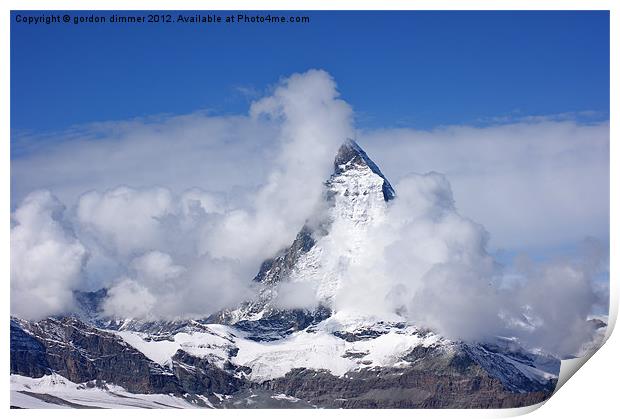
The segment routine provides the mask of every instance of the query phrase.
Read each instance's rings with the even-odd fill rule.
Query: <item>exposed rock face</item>
[[[273,324],[278,323],[276,329],[282,331],[290,331],[302,329],[313,323],[317,320],[321,322],[325,317],[325,309],[314,312],[303,310],[280,310],[272,305],[271,301],[277,296],[277,285],[282,281],[287,280],[292,270],[297,264],[300,258],[316,244],[312,235],[312,231],[308,226],[304,226],[298,234],[291,246],[275,257],[263,262],[258,273],[253,280],[257,284],[258,290],[256,299],[246,302],[238,309],[234,311],[225,311],[219,314],[214,320],[225,323],[237,324],[244,329],[248,328],[247,321],[258,321],[256,327],[264,331],[274,331]]]
[[[110,383],[121,386],[133,393],[142,394],[172,394],[185,397],[194,394],[212,396],[216,393],[220,394],[231,395],[248,385],[247,381],[236,376],[245,369],[228,363],[228,369],[220,368],[206,359],[194,356],[180,350],[175,353],[170,367],[163,367],[149,359],[142,353],[129,345],[121,338],[115,334],[89,326],[72,317],[64,317],[59,319],[51,318],[38,322],[29,322],[17,319],[11,319],[11,374],[36,378],[55,373],[76,383]],[[49,395],[44,395],[44,399],[55,398]],[[66,402],[58,403],[64,405],[72,405]],[[214,403],[221,401],[215,398]]]
[[[18,374],[30,377],[40,377],[49,373],[52,369],[47,360],[45,345],[33,336],[23,330],[18,321],[11,319],[10,328],[10,362],[12,374]]]
[[[121,385],[130,391],[138,393],[180,393],[182,389],[174,375],[149,359],[143,354],[115,335],[89,326],[72,317],[67,317],[60,319],[50,318],[34,323],[11,319],[11,373],[35,377],[54,372],[74,382],[80,383],[95,380],[103,380]]]
[[[196,394],[207,395],[215,393],[228,395],[233,394],[246,384],[244,380],[234,375],[238,369],[230,363],[228,365],[228,371],[219,368],[205,359],[191,355],[179,349],[172,359],[173,369],[178,380],[185,392],[192,394]]]
[[[355,371],[342,378],[336,377],[325,372],[302,369],[292,371],[285,377],[263,383],[263,387],[279,393],[284,393],[322,407],[331,408],[504,408],[531,405],[545,400],[551,395],[552,390],[527,393],[515,393],[507,392],[498,380],[491,378],[477,366],[470,366],[463,370],[453,367],[440,374],[419,369],[396,370],[384,369]]]
[[[314,311],[304,310],[273,310],[268,314],[256,320],[243,320],[237,321],[233,326],[248,333],[247,338],[256,341],[267,341],[280,339],[287,336],[296,331],[303,330],[324,320],[330,316],[330,310],[324,307],[320,307]]]
[[[262,284],[273,284],[279,282],[287,277],[291,270],[296,264],[302,254],[306,253],[315,245],[315,241],[312,236],[312,231],[308,226],[304,226],[298,234],[291,246],[274,258],[266,260],[261,266],[259,272],[253,280]]]

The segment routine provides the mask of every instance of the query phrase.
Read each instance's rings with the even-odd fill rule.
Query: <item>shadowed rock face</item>
[[[22,329],[17,321],[12,319],[10,325],[10,357],[11,373],[37,378],[50,373],[52,369],[46,358],[46,349],[44,344]]]
[[[19,320],[11,320],[11,373],[35,377],[54,372],[74,382],[79,383],[95,380],[103,380],[121,385],[130,391],[138,393],[180,393],[182,389],[174,375],[149,359],[143,354],[127,344],[118,336],[89,326],[71,316],[59,319],[49,318],[39,322],[27,322]]]
[[[233,365],[228,363],[228,371],[219,368],[205,359],[193,356],[179,349],[172,359],[173,363],[173,369],[180,384],[184,391],[191,394],[209,395],[215,393],[228,395],[233,394],[246,385],[245,381],[233,375],[240,370]]]
[[[272,310],[260,319],[251,321],[247,320],[242,320],[235,323],[235,327],[248,333],[247,339],[258,341],[270,341],[283,338],[297,331],[303,330],[324,320],[330,316],[330,310],[324,307],[320,307],[313,311],[305,310]]]
[[[459,372],[457,368],[445,370],[441,373],[416,369],[370,369],[348,373],[342,378],[333,376],[326,372],[301,369],[291,371],[285,377],[263,383],[262,387],[278,393],[284,393],[309,402],[318,406],[329,408],[504,408],[526,406],[544,401],[552,394],[552,390],[523,393],[507,392],[499,381],[490,377],[477,366],[472,365],[465,371]]]
[[[273,284],[285,279],[297,262],[300,256],[309,251],[315,245],[314,230],[305,224],[300,231],[291,245],[291,246],[281,252],[281,254],[271,259],[268,259],[262,264],[258,273],[254,279],[254,281],[265,284]],[[356,167],[369,167],[371,171],[379,176],[383,179],[383,192],[385,201],[391,200],[395,197],[395,193],[389,182],[381,172],[379,168],[353,140],[347,140],[340,148],[334,160],[334,177]],[[325,184],[329,185],[330,179]],[[327,193],[329,196],[329,189]]]
[[[290,247],[276,257],[263,262],[258,273],[254,279],[255,282],[266,284],[271,284],[276,283],[285,278],[294,266],[301,255],[308,252],[314,245],[315,241],[312,236],[312,230],[305,225],[298,234]]]

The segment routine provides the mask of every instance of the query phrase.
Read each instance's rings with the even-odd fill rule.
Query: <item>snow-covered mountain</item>
[[[352,139],[342,145],[334,161],[334,172],[325,184],[324,203],[301,229],[291,245],[263,263],[254,279],[257,297],[205,319],[174,321],[149,321],[103,317],[100,304],[106,297],[105,289],[95,293],[75,293],[80,309],[71,315],[34,322],[13,318],[11,324],[12,405],[38,408],[42,403],[72,407],[114,405],[116,398],[135,397],[135,402],[118,405],[186,407],[516,407],[540,402],[552,394],[559,370],[559,360],[540,352],[523,349],[513,339],[500,338],[484,343],[452,341],[394,314],[379,316],[335,309],[334,300],[349,269],[372,255],[367,245],[369,231],[384,222],[396,193],[378,167]],[[309,302],[305,308],[287,302],[287,287],[300,287]]]
[[[368,249],[363,245],[369,241],[368,235],[369,229],[381,224],[385,219],[388,202],[395,198],[395,191],[377,166],[354,140],[347,140],[340,148],[334,160],[334,173],[325,183],[324,204],[305,224],[290,247],[263,263],[254,281],[258,283],[259,298],[248,302],[238,309],[223,314],[229,322],[252,321],[278,316],[278,307],[286,307],[285,297],[281,299],[281,294],[286,293],[286,287],[294,287],[309,295],[308,300],[319,303],[321,309],[315,312],[320,319],[330,312],[335,294],[339,289],[349,268],[368,256]]]

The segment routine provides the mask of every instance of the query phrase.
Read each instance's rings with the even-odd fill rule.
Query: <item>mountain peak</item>
[[[395,192],[391,185],[379,168],[368,156],[364,150],[352,139],[348,138],[340,147],[336,155],[334,162],[334,172],[338,174],[342,173],[356,166],[363,166],[367,167],[373,172],[381,177],[384,180],[383,189],[384,198],[387,202],[395,197]]]

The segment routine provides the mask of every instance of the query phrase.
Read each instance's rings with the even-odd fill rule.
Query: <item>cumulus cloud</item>
[[[65,208],[49,191],[35,191],[27,196],[12,215],[14,225],[11,229],[11,312],[18,316],[30,319],[37,319],[48,315],[61,313],[71,308],[73,301],[72,290],[79,286],[81,270],[87,258],[87,252],[84,246],[76,239],[64,218]]]
[[[524,273],[525,283],[512,290],[512,295],[506,295],[502,303],[516,303],[525,317],[525,324],[520,327],[513,327],[509,329],[513,334],[531,345],[537,345],[555,353],[565,356],[576,355],[584,343],[592,339],[592,328],[587,322],[594,306],[601,303],[593,287],[592,273],[585,269],[583,263],[590,264],[590,259],[577,260],[571,261],[557,261],[535,266],[528,272]]]
[[[131,268],[135,271],[136,277],[142,282],[146,284],[152,284],[156,286],[167,285],[172,285],[171,282],[186,270],[183,266],[175,265],[170,255],[159,251],[152,251],[134,259],[131,264]],[[170,291],[174,291],[174,287],[171,286]]]
[[[103,191],[126,185],[139,189],[162,186],[177,194],[194,187],[219,195],[232,207],[246,210],[252,206],[252,199],[285,160],[296,161],[304,152],[319,155],[331,141],[322,139],[331,132],[347,135],[352,115],[346,104],[338,98],[333,82],[326,73],[315,71],[297,76],[315,93],[306,98],[294,109],[288,105],[302,84],[283,80],[267,98],[256,101],[248,115],[218,116],[205,111],[179,116],[163,116],[86,125],[61,132],[35,136],[12,134],[11,195],[13,207],[34,189],[50,189],[61,201],[71,205],[87,190]],[[583,123],[573,119],[535,118],[483,126],[445,126],[426,131],[407,128],[357,129],[357,140],[373,159],[379,162],[387,177],[395,184],[409,173],[441,172],[449,178],[461,213],[485,226],[492,234],[489,243],[492,249],[542,250],[593,235],[604,240],[608,237],[609,213],[609,122]],[[304,110],[313,100],[320,105],[330,94],[336,96],[324,106],[333,113],[316,114],[328,127],[309,143],[315,147],[290,146],[291,153],[282,153],[282,140],[291,141],[295,128],[283,129],[285,106],[291,121],[301,121],[296,133],[312,130],[312,123],[303,121]],[[322,165],[324,171],[333,156],[328,156]],[[285,88],[291,92],[275,93]]]
[[[156,302],[156,298],[150,293],[148,289],[136,281],[128,278],[122,278],[108,290],[108,296],[103,303],[103,310],[106,315],[113,316],[120,316],[126,318],[137,318],[141,319],[146,318],[151,314]]]
[[[462,298],[461,293],[465,290],[483,300],[496,264],[486,251],[488,234],[481,226],[459,215],[456,209],[449,183],[444,176],[436,173],[431,173],[424,175],[409,175],[396,185],[397,197],[389,206],[384,221],[371,228],[362,243],[364,257],[350,267],[350,272],[344,277],[343,286],[336,295],[335,308],[360,311],[372,307],[375,313],[396,312],[404,313],[411,318],[436,327],[433,311],[437,308],[429,295],[422,297],[426,293],[437,293],[452,309],[439,309],[438,317],[462,316],[466,313],[459,313],[459,307],[452,300],[462,299],[461,305],[463,309],[473,306],[471,298]],[[449,276],[449,272],[455,272],[455,277]],[[442,326],[443,332],[450,332],[446,328]]]
[[[184,192],[180,198],[181,207],[183,214],[186,218],[196,218],[202,214],[213,213],[222,213],[225,209],[225,201],[221,194],[210,193],[195,187]]]
[[[266,182],[255,195],[253,205],[249,210],[237,210],[232,212],[218,225],[216,234],[208,237],[204,244],[207,251],[217,257],[242,257],[251,259],[256,263],[270,256],[291,242],[298,230],[319,203],[323,188],[322,184],[330,173],[333,158],[343,140],[352,135],[352,108],[340,98],[335,83],[328,73],[320,70],[311,70],[302,74],[295,74],[281,82],[272,95],[252,103],[250,114],[254,119],[266,118],[279,124],[279,151]]]
[[[198,318],[205,317],[222,309],[238,304],[251,296],[247,273],[242,270],[239,262],[228,259],[213,259],[208,256],[202,256],[192,260],[185,266],[177,265],[170,255],[159,251],[152,251],[133,259],[128,274],[116,280],[110,288],[103,307],[105,315],[125,318],[158,319]]]
[[[276,296],[273,303],[276,308],[285,310],[290,309],[299,309],[312,310],[316,308],[318,301],[316,297],[317,291],[316,284],[309,282],[283,282],[277,285]]]
[[[107,249],[121,256],[125,256],[138,252],[157,247],[164,239],[164,233],[161,228],[160,219],[173,211],[173,205],[171,193],[167,189],[161,188],[138,190],[126,187],[121,187],[102,193],[94,191],[84,194],[79,200],[77,206],[77,218],[82,229],[88,230],[101,240],[101,244]]]
[[[539,263],[520,261],[511,277],[487,252],[489,234],[482,226],[460,215],[456,209],[449,182],[442,174],[430,173],[425,175],[409,175],[396,185],[397,197],[389,207],[385,221],[369,231],[360,251],[366,255],[348,268],[333,303],[335,309],[377,315],[397,313],[415,323],[429,327],[450,338],[469,340],[485,340],[498,336],[518,337],[523,344],[542,349],[563,357],[577,354],[583,344],[593,337],[593,330],[587,321],[596,306],[604,303],[605,295],[596,292],[596,278],[605,268],[605,258],[601,248],[592,241],[584,252],[568,260]]]

